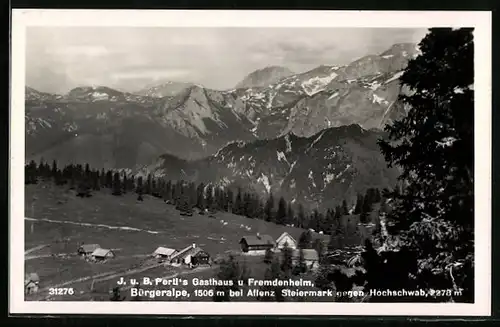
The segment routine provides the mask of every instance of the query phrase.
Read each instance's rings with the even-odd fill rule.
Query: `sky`
[[[167,81],[196,83],[212,89],[231,89],[248,74],[255,70],[274,65],[284,66],[297,73],[306,71],[321,65],[340,65],[347,64],[365,55],[381,53],[395,43],[410,42],[418,43],[426,33],[427,29],[349,28],[183,28],[161,27],[44,27],[27,27],[26,38],[26,84],[40,91],[56,93],[65,93],[77,86],[102,85],[130,92],[137,91],[147,86]]]

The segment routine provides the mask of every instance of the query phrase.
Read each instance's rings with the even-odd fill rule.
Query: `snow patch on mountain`
[[[394,55],[390,54],[392,55],[386,55],[382,56],[382,58],[387,59],[394,57]]]
[[[329,83],[339,75],[336,73],[331,73],[330,75],[323,77],[319,77],[317,76],[305,81],[301,84],[302,88],[307,95],[311,96],[319,92],[324,90]]]
[[[336,175],[332,173],[328,173],[325,175],[324,182],[326,184],[327,184],[334,180],[335,176]]]
[[[283,160],[290,165],[284,153],[280,151],[277,151],[277,159],[280,163],[281,160]]]
[[[328,100],[333,99],[333,98],[338,96],[339,94],[339,92],[336,92],[332,94],[328,99]]]
[[[371,83],[369,87],[373,90],[374,90],[374,91],[378,89],[381,85],[378,81],[374,81],[376,82]]]
[[[107,100],[109,99],[109,95],[106,93],[104,93],[96,91],[91,94],[94,99],[95,100],[99,101],[100,100]]]
[[[314,171],[310,170],[308,175],[308,179],[311,180],[313,187],[317,187],[316,186],[313,176],[313,172]]]
[[[400,71],[393,75],[390,79],[386,80],[384,84],[387,84],[395,80],[400,78],[404,73],[404,71]]]
[[[373,94],[373,97],[372,102],[375,103],[387,105],[389,102],[383,98],[375,94]]]
[[[270,193],[271,188],[268,177],[264,174],[262,173],[260,177],[257,180],[258,182],[263,183],[265,188],[268,193]]]
[[[335,178],[337,179],[345,173],[351,166],[349,163],[344,170],[336,175]]]
[[[322,132],[312,143],[308,148],[309,151],[319,140],[320,142],[320,140],[326,131],[326,130]]]

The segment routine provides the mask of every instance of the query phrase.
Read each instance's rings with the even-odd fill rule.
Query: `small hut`
[[[92,259],[98,261],[102,261],[111,258],[115,257],[115,255],[113,251],[108,249],[105,249],[99,248],[94,251],[93,251],[91,255]]]
[[[39,285],[40,279],[37,273],[31,273],[30,274],[26,274],[25,279],[25,294],[32,294],[37,292],[39,288]]]
[[[179,264],[187,265],[191,267],[202,265],[211,265],[210,256],[206,251],[198,247],[193,242],[192,246],[187,247],[178,252],[171,257],[170,262],[175,265],[181,265]]]
[[[88,256],[92,254],[95,250],[100,248],[100,245],[98,244],[83,244],[78,248],[77,252],[79,255]]]
[[[251,255],[256,255],[265,254],[266,250],[273,249],[275,245],[274,241],[272,237],[268,235],[260,235],[258,232],[256,235],[246,236],[241,239],[239,243],[240,243],[241,249],[243,253]]]
[[[168,261],[171,257],[177,253],[178,252],[174,249],[163,247],[159,247],[153,252],[152,256],[158,259],[168,259]]]

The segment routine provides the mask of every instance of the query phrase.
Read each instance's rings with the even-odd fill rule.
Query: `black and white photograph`
[[[13,12],[11,131],[10,299],[18,312],[47,313],[150,313],[208,314],[355,314],[483,315],[490,313],[491,173],[491,56],[490,15],[486,12],[359,12],[117,11],[70,11],[28,10]]]

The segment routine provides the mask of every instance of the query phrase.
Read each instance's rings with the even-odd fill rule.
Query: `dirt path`
[[[149,266],[125,271],[121,271],[117,270],[103,273],[97,275],[89,276],[82,277],[77,279],[68,281],[55,285],[51,285],[39,290],[35,299],[39,301],[43,299],[48,300],[50,297],[50,295],[43,294],[47,292],[52,288],[56,288],[65,287],[72,284],[83,282],[93,279],[97,282],[105,281],[110,279],[142,272],[161,266],[163,264],[158,264]]]
[[[48,244],[43,244],[45,245],[40,245],[29,249],[25,251],[25,255],[26,255],[33,252],[37,251],[49,246]]]

